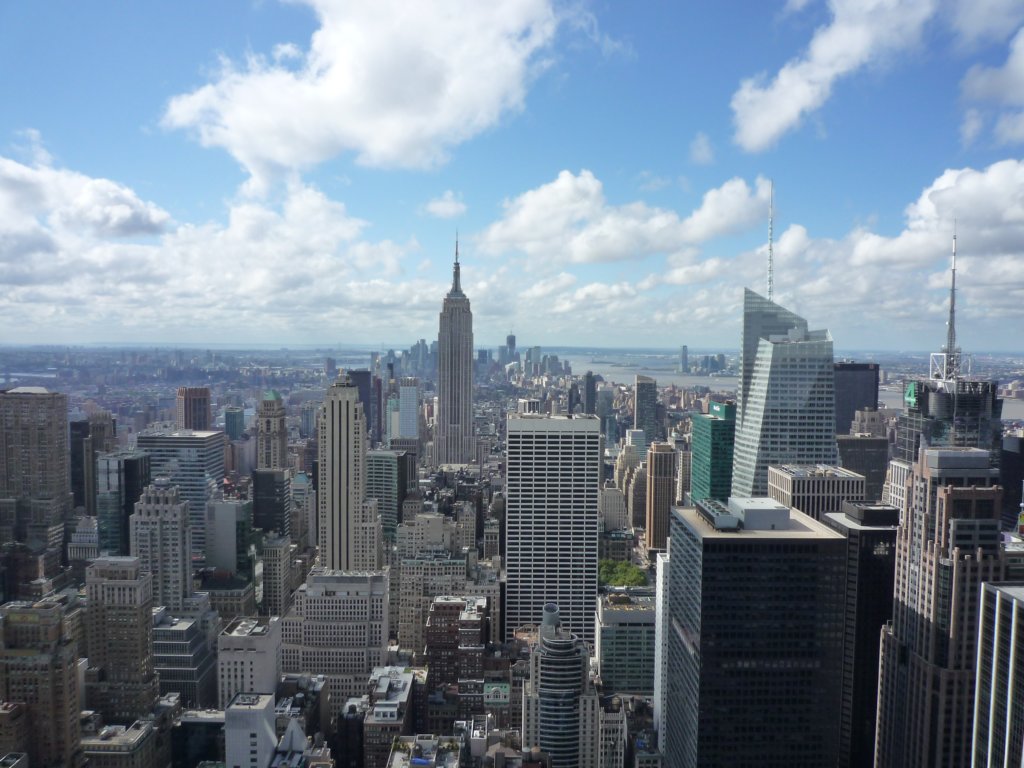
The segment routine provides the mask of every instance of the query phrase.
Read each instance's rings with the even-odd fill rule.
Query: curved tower
[[[472,314],[469,300],[461,290],[460,267],[458,259],[458,245],[456,241],[456,247],[452,287],[444,299],[439,321],[438,352],[438,409],[434,442],[435,464],[467,464],[474,455],[472,394],[473,380],[473,345]]]

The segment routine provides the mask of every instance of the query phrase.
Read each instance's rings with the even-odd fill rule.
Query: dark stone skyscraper
[[[645,437],[645,445],[649,446],[658,439],[657,394],[657,385],[655,379],[637,374],[635,386],[634,429],[643,429]]]
[[[438,410],[434,440],[435,464],[468,464],[474,455],[472,394],[473,390],[473,341],[472,314],[469,300],[462,291],[457,245],[452,286],[445,298],[439,320],[438,351]]]
[[[848,434],[857,410],[878,409],[879,367],[877,363],[862,363],[846,361],[841,361],[834,364],[835,382],[835,410],[837,434]]]

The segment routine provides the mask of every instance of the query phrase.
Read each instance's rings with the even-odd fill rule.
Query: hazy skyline
[[[146,342],[305,345],[435,337],[458,229],[465,291],[473,303],[477,338],[492,345],[511,329],[529,344],[736,348],[744,285],[763,293],[769,178],[775,182],[776,300],[832,332],[837,349],[934,349],[943,340],[953,219],[958,228],[958,339],[969,350],[1022,350],[1016,332],[1024,317],[1024,5],[1016,1],[860,0],[713,3],[698,7],[524,0],[494,4],[252,0],[193,6],[5,3],[0,10],[0,258],[0,343]]]

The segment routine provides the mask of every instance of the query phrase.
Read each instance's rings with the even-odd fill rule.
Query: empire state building
[[[444,299],[439,321],[438,352],[438,387],[439,399],[434,444],[435,464],[468,464],[474,453],[472,392],[473,382],[473,335],[470,303],[461,288],[457,243],[452,286]]]

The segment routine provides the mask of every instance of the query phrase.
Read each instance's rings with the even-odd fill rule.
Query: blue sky
[[[839,349],[932,349],[942,340],[953,219],[957,220],[960,339],[971,350],[1020,350],[1024,293],[1024,5],[1017,0],[861,0],[687,3],[557,2],[542,0],[341,3],[324,0],[109,4],[7,2],[0,9],[0,342],[397,343],[435,336],[457,229],[479,346],[498,344],[512,328],[524,344],[737,346],[742,287],[763,290],[770,178],[775,186],[776,299],[832,332]]]

